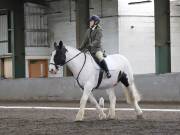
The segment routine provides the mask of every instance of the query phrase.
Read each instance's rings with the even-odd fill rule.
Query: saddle
[[[100,68],[98,81],[97,86],[93,89],[97,89],[100,85],[102,81],[104,72],[105,72],[103,68],[102,68],[98,59],[99,58],[94,57],[96,56],[92,54],[90,55],[92,56],[94,60]],[[104,50],[103,52],[103,57],[106,58],[107,56]]]
[[[98,89],[98,88],[100,85],[102,81],[104,72],[105,72],[103,68],[101,68],[99,60],[94,56],[96,55],[94,55],[90,53],[90,54],[99,67],[100,67],[98,81],[96,87],[93,88],[94,91],[94,89]],[[76,79],[79,86],[82,90],[84,90],[83,86],[79,83],[78,78]],[[103,56],[104,58],[108,56],[107,55],[106,56],[105,51],[103,51]],[[85,50],[84,53],[89,52],[88,50]]]

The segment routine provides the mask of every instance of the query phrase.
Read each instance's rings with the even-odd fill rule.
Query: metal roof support
[[[13,78],[20,78],[25,77],[25,51],[24,34],[24,1],[22,0],[1,0],[0,3],[0,9],[5,9],[9,11],[10,11],[8,19],[10,20],[10,23],[8,25],[9,29],[8,30],[9,36],[8,36],[11,48],[9,51],[12,52],[12,56],[13,74]]]
[[[170,46],[170,5],[169,0],[155,0],[155,6],[154,4],[155,10],[155,53],[156,69],[156,73],[158,74],[167,73],[171,72],[171,53]]]
[[[76,11],[75,9],[76,13],[76,47],[79,48],[82,41],[84,37],[84,35],[88,27],[89,11],[89,0],[76,0]],[[70,76],[72,75],[70,71],[69,72],[68,68],[65,68],[64,73],[65,76]]]
[[[79,47],[84,37],[84,35],[88,27],[89,11],[89,0],[76,0],[76,43],[77,43],[76,47]]]

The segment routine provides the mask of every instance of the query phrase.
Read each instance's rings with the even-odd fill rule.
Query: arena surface
[[[85,114],[85,122],[74,122],[75,117],[78,110],[79,104],[77,103],[73,103],[43,102],[39,103],[35,102],[23,102],[25,103],[17,102],[0,102],[0,135],[180,135],[180,104],[176,103],[168,104],[167,103],[161,104],[140,104],[140,105],[144,111],[144,120],[137,120],[134,112],[131,107],[126,104],[122,103],[117,104],[116,116],[116,120],[98,120],[98,115],[96,111],[88,104],[88,108]],[[109,105],[105,105],[106,108]]]

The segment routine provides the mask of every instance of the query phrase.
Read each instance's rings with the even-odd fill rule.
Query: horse
[[[108,55],[105,59],[105,61],[106,61],[111,74],[111,78],[107,78],[106,76],[100,78],[100,73],[101,69],[90,54],[90,53],[86,52],[86,53],[82,52],[75,48],[66,45],[65,46],[61,40],[58,45],[55,41],[54,46],[55,50],[52,52],[50,60],[49,68],[49,72],[56,74],[60,66],[64,66],[66,64],[72,73],[74,77],[77,81],[83,92],[82,96],[80,100],[80,108],[76,116],[75,121],[82,121],[84,118],[84,113],[87,101],[89,99],[91,103],[95,105],[97,110],[99,114],[99,118],[102,119],[115,119],[115,108],[116,102],[115,87],[119,82],[122,84],[123,90],[124,91],[127,103],[133,106],[135,110],[137,118],[143,118],[143,113],[138,103],[139,103],[141,97],[135,85],[131,66],[127,58],[119,54]],[[106,91],[109,97],[110,105],[108,113],[108,115],[105,114],[103,110],[98,103],[96,99],[92,93],[93,90],[98,88],[99,89],[107,90]]]

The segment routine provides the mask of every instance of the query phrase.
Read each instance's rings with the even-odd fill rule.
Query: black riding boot
[[[105,70],[107,78],[110,78],[111,77],[111,73],[110,75],[109,70],[105,61],[106,60],[102,60],[100,63],[101,68],[103,68]]]

